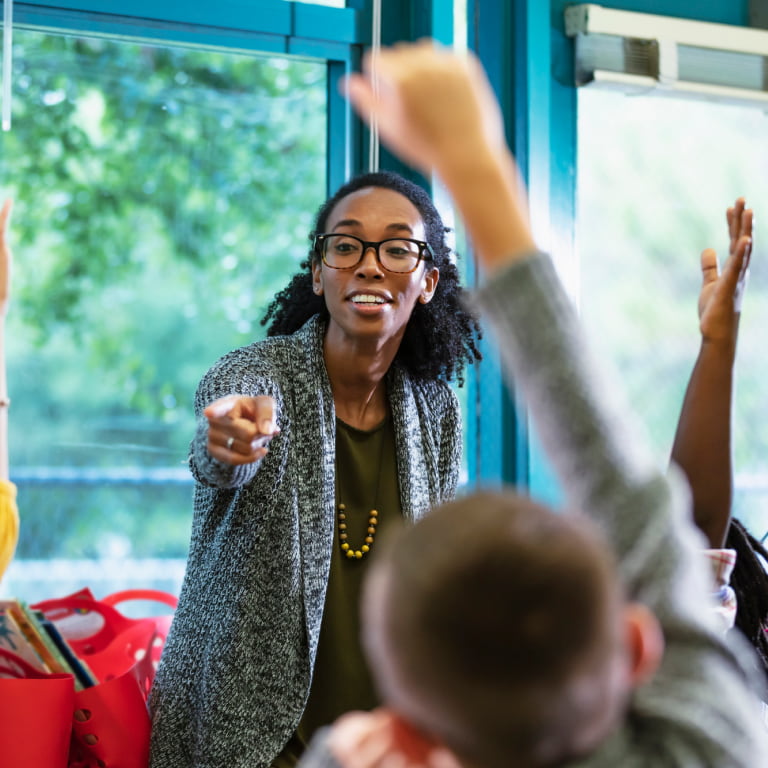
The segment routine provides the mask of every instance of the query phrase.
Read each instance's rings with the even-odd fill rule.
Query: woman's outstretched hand
[[[255,462],[266,456],[270,440],[280,432],[276,422],[276,408],[274,398],[267,396],[251,396],[231,395],[215,401],[205,408],[204,414],[209,424],[207,449],[211,456],[225,463],[236,465],[241,465]]]

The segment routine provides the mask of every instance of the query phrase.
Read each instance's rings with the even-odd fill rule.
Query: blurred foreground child
[[[660,472],[612,382],[607,383],[588,354],[578,322],[549,258],[535,249],[513,159],[506,147],[497,103],[477,62],[422,43],[385,50],[376,63],[374,88],[371,63],[347,84],[350,98],[363,116],[373,115],[388,146],[424,172],[437,172],[458,207],[489,280],[476,298],[496,336],[508,375],[524,396],[544,446],[565,490],[570,514],[557,514],[513,493],[473,495],[439,508],[392,540],[374,564],[363,595],[364,639],[372,671],[386,706],[380,710],[347,715],[315,739],[301,766],[339,765],[345,768],[389,768],[400,765],[485,768],[564,766],[698,766],[754,768],[768,764],[768,752],[756,697],[748,680],[751,659],[746,644],[732,649],[722,637],[709,598],[709,573],[700,551],[704,542],[692,523],[686,489],[676,470]]]

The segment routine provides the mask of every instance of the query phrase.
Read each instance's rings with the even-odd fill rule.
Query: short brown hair
[[[385,702],[423,730],[441,741],[466,763],[484,767],[509,765],[512,755],[516,765],[549,766],[591,750],[608,726],[593,736],[595,723],[615,722],[621,713],[624,691],[610,671],[623,646],[620,621],[621,592],[612,555],[591,522],[578,516],[558,514],[524,497],[508,492],[480,492],[439,507],[414,526],[402,528],[381,547],[366,586],[363,603],[365,644],[373,674]]]

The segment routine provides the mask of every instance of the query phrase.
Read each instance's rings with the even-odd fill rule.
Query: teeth
[[[385,303],[384,299],[379,296],[366,294],[356,295],[352,297],[351,301],[355,303],[381,304]]]

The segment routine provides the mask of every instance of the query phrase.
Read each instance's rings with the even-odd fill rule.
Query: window
[[[0,135],[3,194],[16,200],[11,229],[16,268],[7,327],[11,480],[17,483],[22,526],[17,556],[3,583],[3,591],[33,601],[90,585],[98,595],[136,585],[178,591],[188,547],[192,485],[185,459],[193,429],[192,399],[198,379],[220,354],[264,335],[259,321],[265,307],[306,256],[311,218],[326,195],[326,62],[152,46],[18,30],[14,35],[14,107],[12,131]]]
[[[667,462],[683,395],[699,346],[697,299],[700,284],[699,253],[706,247],[715,247],[722,261],[729,250],[724,210],[741,194],[756,212],[756,239],[747,294],[743,307],[736,372],[734,431],[736,486],[734,514],[760,539],[768,533],[768,434],[765,428],[764,391],[768,368],[761,332],[768,322],[768,252],[762,239],[761,220],[768,209],[768,192],[764,182],[768,168],[768,148],[762,139],[768,130],[768,115],[758,109],[679,99],[623,95],[613,92],[585,89],[579,91],[577,233],[582,278],[581,313],[601,352],[619,368],[632,403],[646,424],[660,461]]]

